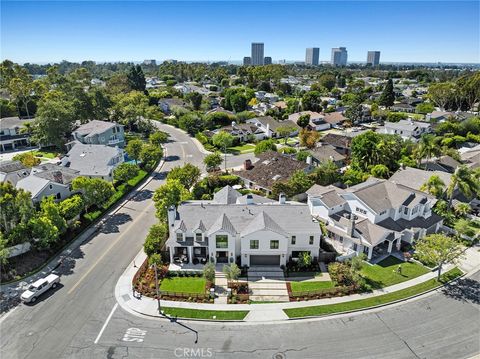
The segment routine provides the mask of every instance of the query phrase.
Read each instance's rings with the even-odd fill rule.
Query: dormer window
[[[196,241],[202,241],[203,237],[202,233],[195,233],[195,237]]]
[[[177,238],[177,241],[183,241],[183,233],[178,233],[176,234]]]

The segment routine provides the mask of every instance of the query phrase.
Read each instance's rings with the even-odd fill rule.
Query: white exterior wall
[[[280,265],[285,265],[287,259],[288,238],[284,236],[274,232],[265,230],[262,230],[257,232],[250,234],[241,238],[241,264],[249,266],[250,264],[250,255],[280,255]],[[270,249],[270,240],[279,240],[279,249]],[[250,240],[258,240],[259,244],[258,249],[250,249]]]
[[[31,199],[34,203],[39,202],[45,197],[51,196],[55,196],[55,200],[58,201],[68,198],[71,194],[71,192],[69,188],[69,186],[64,185],[51,181],[50,182],[47,186],[45,186],[43,190],[39,192],[37,196]],[[58,193],[60,194],[60,198],[56,197]]]
[[[208,246],[210,258],[214,258],[216,262],[216,252],[219,252],[228,251],[228,259],[230,262],[230,257],[236,258],[236,246],[237,248],[236,241],[236,236],[233,236],[229,233],[223,231],[219,231],[209,235],[209,248]],[[216,245],[216,236],[218,235],[227,235],[228,237],[228,247],[226,248],[217,248]]]

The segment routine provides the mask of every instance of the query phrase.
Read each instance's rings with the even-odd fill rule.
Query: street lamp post
[[[161,310],[160,299],[159,290],[158,279],[157,266],[158,265],[154,264],[155,278],[156,293],[158,309],[158,313],[161,314]]]

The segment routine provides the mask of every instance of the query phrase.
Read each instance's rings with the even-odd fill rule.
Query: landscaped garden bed
[[[288,282],[287,285],[290,301],[304,301],[327,298],[343,296],[358,293],[359,287],[354,285],[350,286],[335,286],[333,282],[329,281],[325,281],[323,282]]]
[[[230,281],[228,284],[228,288],[232,289],[231,290],[231,295],[228,299],[228,303],[231,304],[248,304],[249,302],[249,293],[248,282],[234,282]]]
[[[383,295],[364,299],[341,303],[308,307],[288,309],[283,309],[289,318],[298,318],[312,316],[318,316],[344,312],[369,308],[381,305],[415,296],[436,288],[462,275],[462,271],[458,268],[454,268],[442,275],[440,281],[436,279],[431,279],[427,281],[408,288]]]

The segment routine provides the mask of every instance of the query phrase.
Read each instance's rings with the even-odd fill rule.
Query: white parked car
[[[38,280],[29,286],[29,287],[21,296],[21,300],[28,303],[31,302],[35,302],[38,297],[49,289],[54,288],[60,283],[60,277],[54,274],[50,274],[44,278]]]

